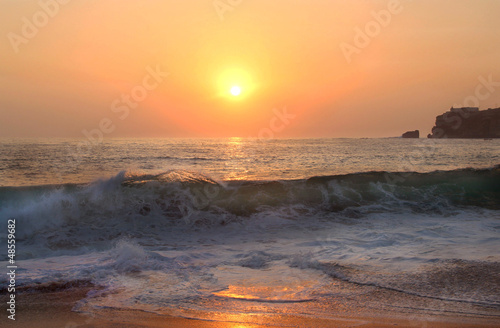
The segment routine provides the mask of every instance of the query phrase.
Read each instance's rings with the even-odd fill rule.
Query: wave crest
[[[314,177],[302,180],[282,181],[237,181],[222,183],[201,174],[182,170],[174,170],[155,175],[145,175],[123,172],[109,179],[96,181],[87,185],[68,185],[37,187],[0,187],[0,216],[2,220],[15,219],[23,222],[18,227],[17,238],[34,243],[42,243],[53,249],[73,249],[90,243],[97,245],[120,237],[135,236],[154,238],[174,226],[209,227],[228,224],[235,221],[247,224],[256,218],[278,217],[283,219],[300,221],[314,217],[352,219],[361,218],[371,213],[429,213],[435,215],[453,215],[463,207],[470,206],[500,210],[500,165],[492,168],[479,170],[471,169],[425,173],[409,172],[402,173],[372,172],[333,176]]]

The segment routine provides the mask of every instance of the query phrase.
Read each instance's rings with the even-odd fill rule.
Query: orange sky
[[[494,0],[373,0],[272,0],[127,0],[46,0],[34,1],[0,0],[0,115],[0,137],[82,137],[99,129],[107,137],[133,136],[142,137],[255,137],[272,128],[274,137],[375,137],[396,136],[407,130],[419,129],[424,136],[430,131],[436,116],[454,105],[478,103],[482,109],[500,106],[500,1]],[[243,92],[235,98],[229,91],[232,85],[239,85]],[[279,119],[285,107],[290,119]],[[132,97],[127,106],[122,97]],[[359,37],[360,30],[370,35]]]

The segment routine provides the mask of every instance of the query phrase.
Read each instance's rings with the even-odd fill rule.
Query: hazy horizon
[[[0,0],[0,220],[6,231],[0,235],[6,254],[0,262],[7,274],[1,295],[6,322],[17,320],[19,327],[121,327],[354,327],[487,327],[498,326],[500,315],[500,35],[500,0],[184,0]],[[451,108],[467,107],[443,116]]]
[[[496,16],[500,9],[500,2],[492,0],[384,1],[263,1],[157,1],[120,3],[112,1],[69,1],[65,0],[23,1],[1,0],[0,31],[4,36],[0,44],[2,59],[0,63],[0,137],[82,137],[99,129],[104,137],[189,137],[200,138],[223,137],[329,138],[396,137],[409,130],[419,130],[422,138],[429,133],[437,116],[453,106],[478,106],[482,109],[500,107],[500,22]]]

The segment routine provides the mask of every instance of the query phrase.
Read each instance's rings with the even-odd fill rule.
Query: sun
[[[241,92],[241,88],[238,86],[232,86],[230,90],[230,93],[234,96],[239,96]]]
[[[236,68],[227,68],[219,73],[214,85],[215,96],[221,99],[228,100],[232,103],[238,103],[244,100],[248,100],[255,91],[256,87],[256,83],[255,83],[251,73],[247,70],[242,68]]]

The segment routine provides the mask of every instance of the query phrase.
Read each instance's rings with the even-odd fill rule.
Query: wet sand
[[[410,320],[407,313],[398,317],[389,317],[381,313],[373,313],[369,315],[356,315],[356,308],[351,314],[333,319],[324,319],[292,316],[282,315],[284,316],[263,317],[259,324],[252,324],[241,322],[217,322],[205,320],[195,320],[154,314],[141,311],[108,309],[102,309],[93,316],[72,311],[76,303],[83,298],[94,287],[87,287],[69,288],[60,290],[40,291],[25,291],[17,294],[16,311],[16,321],[9,320],[5,309],[0,322],[2,327],[12,327],[25,328],[29,327],[46,328],[61,327],[65,328],[114,327],[144,327],[148,328],[163,327],[179,328],[184,327],[200,328],[204,327],[211,328],[297,327],[381,327],[434,327],[441,328],[500,327],[500,318],[488,317],[461,316],[457,317],[443,316],[412,316]],[[7,295],[3,292],[0,298],[3,305],[7,300]]]

